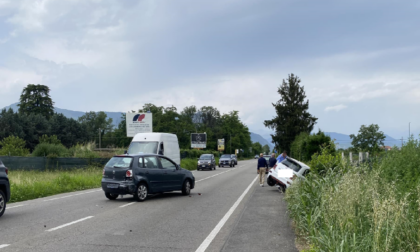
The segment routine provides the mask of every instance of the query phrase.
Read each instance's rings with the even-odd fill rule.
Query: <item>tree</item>
[[[352,140],[352,144],[354,148],[360,151],[366,151],[372,153],[380,151],[380,146],[384,145],[383,141],[385,140],[385,136],[383,132],[379,130],[379,126],[376,124],[372,124],[368,126],[363,125],[360,127],[358,135],[351,134],[350,137]]]
[[[113,127],[112,122],[112,118],[107,119],[107,115],[104,111],[96,112],[91,111],[80,117],[79,117],[78,121],[83,125],[87,128],[86,129],[90,136],[90,138],[95,138],[99,132],[99,128],[101,131],[101,136],[105,134],[107,132],[111,131]]]
[[[54,114],[54,103],[51,98],[49,94],[50,90],[48,86],[37,84],[39,85],[32,84],[28,84],[23,90],[20,97],[19,113],[24,114],[40,114],[44,116],[48,119]]]
[[[282,84],[277,90],[281,97],[279,101],[273,105],[276,111],[277,116],[271,120],[264,121],[265,126],[275,131],[275,133],[271,135],[274,143],[278,147],[280,152],[284,150],[289,151],[292,143],[297,135],[303,132],[311,133],[318,118],[314,117],[308,112],[309,106],[309,100],[305,101],[306,95],[303,86],[299,86],[301,81],[295,74],[290,74],[286,83],[285,79]]]
[[[0,151],[0,155],[21,156],[25,156],[29,154],[29,150],[25,148],[26,144],[24,140],[19,138],[20,137],[12,136],[8,136],[10,137],[4,138],[1,142],[0,140],[0,144],[2,147]]]
[[[336,152],[334,143],[329,136],[324,134],[320,129],[316,134],[310,134],[303,132],[296,137],[292,144],[291,151],[291,156],[297,159],[304,161],[310,161],[313,155],[316,153],[320,154],[323,149],[325,154],[330,154],[335,155]]]
[[[264,145],[262,148],[262,152],[267,155],[270,153],[270,149],[268,145]]]
[[[256,142],[252,144],[252,148],[253,154],[259,155],[259,154],[263,152],[262,149],[262,145],[258,142]]]

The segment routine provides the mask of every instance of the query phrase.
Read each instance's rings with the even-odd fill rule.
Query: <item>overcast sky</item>
[[[420,134],[420,2],[416,0],[393,1],[383,0],[313,1],[287,0],[199,0],[107,0],[0,0],[0,108],[18,101],[22,88],[29,83],[48,85],[56,107],[82,111],[124,111],[140,109],[145,103],[167,106],[173,105],[180,109],[189,105],[217,107],[221,112],[240,111],[241,118],[253,132],[266,136],[271,132],[263,126],[264,119],[271,119],[275,114],[272,103],[280,99],[276,89],[291,72],[302,79],[310,105],[310,113],[319,118],[316,127],[322,130],[347,134],[356,133],[362,124],[378,124],[385,133],[395,138],[407,137],[409,121],[413,134]]]

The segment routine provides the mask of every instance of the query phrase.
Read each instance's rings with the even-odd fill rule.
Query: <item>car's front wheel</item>
[[[113,200],[117,199],[119,195],[117,194],[113,194],[106,192],[105,194],[106,198],[110,199],[108,200]]]
[[[142,182],[143,183],[139,183],[139,184],[136,191],[134,195],[134,197],[137,201],[142,202],[147,199],[148,193],[148,188],[146,184]]]
[[[0,217],[4,214],[6,207],[6,198],[4,193],[1,189],[0,192]]]
[[[182,189],[182,194],[185,195],[189,195],[191,190],[191,184],[189,179],[186,179],[184,182]]]

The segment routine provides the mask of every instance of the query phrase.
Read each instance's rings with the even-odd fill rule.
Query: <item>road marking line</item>
[[[0,249],[3,248],[7,247],[11,244],[2,244],[1,246],[0,244]]]
[[[82,221],[95,217],[93,216],[88,216],[88,217],[77,220],[66,224],[64,224],[60,226],[47,230],[45,231],[49,232],[53,231],[69,226]]]
[[[14,208],[25,206],[25,204],[21,205],[11,206],[7,207],[8,210]]]
[[[90,193],[102,191],[102,189],[100,190],[98,190],[86,192],[75,194],[61,197],[55,198],[44,200],[44,202],[49,201],[51,201],[61,199],[67,198],[80,195],[88,194]]]
[[[256,179],[257,181],[258,175],[250,184],[247,188],[243,193],[233,205],[225,215],[219,222],[216,226],[197,249],[196,252],[203,252],[207,249],[210,244],[214,239],[224,225],[241,202],[250,189],[255,183]]]
[[[122,208],[136,203],[137,202],[133,202],[131,203],[129,203],[118,207]]]
[[[230,172],[231,171],[237,168],[232,168],[234,169],[231,169],[227,171],[216,174],[205,178],[200,180],[196,181],[196,183],[210,178],[220,175],[224,173]]]

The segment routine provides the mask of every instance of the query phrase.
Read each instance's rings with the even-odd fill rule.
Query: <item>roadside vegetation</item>
[[[102,167],[96,167],[92,166],[87,168],[70,170],[38,171],[15,171],[11,170],[9,173],[9,177],[11,188],[11,203],[45,197],[61,193],[76,191],[101,187]]]
[[[361,165],[350,164],[348,160],[342,160],[339,154],[332,154],[324,151],[319,155],[314,155],[311,161],[311,172],[306,179],[293,184],[287,191],[286,196],[289,212],[296,225],[299,235],[306,237],[311,251],[420,251],[420,169],[420,142],[412,139],[400,150],[396,150],[374,154],[375,158]]]

